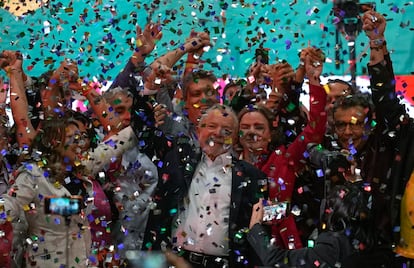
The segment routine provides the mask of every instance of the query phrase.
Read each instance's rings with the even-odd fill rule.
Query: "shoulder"
[[[257,178],[266,177],[266,174],[259,169],[253,165],[243,160],[235,159],[237,158],[233,157],[233,162],[234,170],[240,173],[237,175],[244,176],[255,177]]]
[[[233,158],[233,179],[237,179],[238,178],[243,181],[249,182],[251,182],[247,184],[255,187],[259,187],[259,185],[265,184],[266,181],[267,183],[267,178],[266,174],[256,167],[242,160],[240,160]]]
[[[36,189],[45,185],[49,183],[47,177],[46,171],[39,167],[34,163],[29,163],[24,163],[13,172],[12,176],[13,180],[12,181],[11,187],[17,187],[17,190],[20,186],[24,186],[25,188]]]
[[[23,176],[36,177],[44,177],[44,171],[34,162],[26,162],[21,164],[21,166],[17,168],[13,175],[16,179]]]
[[[327,231],[329,232],[322,232],[318,237],[316,242],[319,246],[322,245],[330,245],[328,246],[341,252],[342,256],[350,255],[352,253],[352,249],[351,243],[348,237],[342,232],[333,232]]]

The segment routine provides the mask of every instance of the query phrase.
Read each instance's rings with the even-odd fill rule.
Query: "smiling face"
[[[239,136],[240,145],[242,145],[244,154],[250,153],[259,154],[268,149],[268,146],[271,140],[271,132],[270,127],[268,121],[264,115],[258,111],[246,112],[240,119]]]
[[[73,122],[68,124],[65,128],[65,133],[64,146],[59,148],[60,153],[64,160],[64,164],[68,164],[73,165],[76,161],[81,159],[88,150],[89,148],[90,141],[87,134],[86,130],[83,124]]]
[[[236,133],[237,129],[237,119],[233,113],[229,108],[223,110],[216,106],[211,109],[207,111],[207,114],[203,115],[201,119],[197,129],[197,133],[200,145],[203,151],[210,159],[214,160],[218,156],[229,151],[232,147],[233,143],[237,137]]]
[[[339,108],[335,111],[334,116],[334,120],[335,132],[338,137],[339,145],[344,149],[348,149],[352,144],[356,149],[360,149],[364,143],[364,131],[366,114],[365,109],[361,106],[355,106],[353,107],[343,108]]]
[[[188,113],[189,120],[194,124],[198,124],[197,123],[203,113],[210,107],[214,104],[218,102],[217,99],[217,90],[215,89],[214,84],[210,79],[205,79],[201,78],[191,82],[187,85],[186,92],[185,107]]]
[[[108,101],[114,110],[116,114],[120,119],[124,128],[130,125],[131,121],[131,111],[133,103],[133,97],[127,93],[123,91],[119,91],[109,98],[108,97]]]

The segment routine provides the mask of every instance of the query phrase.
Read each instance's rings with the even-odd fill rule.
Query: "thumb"
[[[142,29],[138,24],[136,27],[136,33],[137,35],[141,35],[142,33]]]

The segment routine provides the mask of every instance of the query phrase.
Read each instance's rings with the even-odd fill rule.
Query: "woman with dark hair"
[[[62,119],[44,120],[42,129],[36,135],[26,159],[17,171],[15,183],[10,188],[7,195],[3,196],[3,202],[1,223],[11,222],[13,224],[18,221],[22,211],[28,224],[28,233],[26,255],[26,264],[38,267],[56,267],[71,264],[65,267],[86,267],[89,255],[90,245],[90,234],[88,221],[86,217],[88,206],[82,212],[71,215],[47,214],[48,205],[45,200],[49,197],[67,197],[80,196],[83,204],[87,203],[93,195],[91,182],[83,174],[83,166],[77,164],[78,157],[88,149],[84,144],[84,138],[76,121]]]
[[[34,138],[29,150],[16,173],[15,182],[4,197],[0,213],[0,224],[16,223],[23,212],[28,225],[29,238],[26,253],[26,263],[40,267],[59,267],[64,264],[68,267],[84,267],[96,261],[90,254],[91,246],[91,232],[89,223],[93,208],[92,201],[96,206],[96,194],[92,186],[92,179],[112,157],[121,155],[125,150],[138,143],[131,128],[124,129],[117,135],[113,136],[104,143],[100,143],[95,149],[91,150],[91,142],[84,123],[76,113],[69,112],[60,118],[52,118],[42,122],[42,127]],[[71,215],[48,214],[46,198],[51,196],[62,197],[81,197],[83,210],[79,213]]]
[[[322,64],[313,64],[309,55],[305,63],[305,68],[310,81],[310,105],[309,122],[303,130],[292,143],[286,146],[283,139],[285,138],[284,128],[280,124],[273,113],[264,106],[256,105],[249,105],[239,112],[239,143],[241,146],[240,158],[254,165],[263,171],[269,178],[268,186],[269,198],[273,201],[279,202],[286,201],[290,202],[291,200],[297,174],[303,169],[305,160],[304,154],[309,143],[320,143],[325,132],[326,122],[325,103],[326,105],[326,93],[320,84],[319,77],[322,70]],[[272,227],[272,234],[276,239],[277,245],[283,248],[302,248],[302,242],[296,226],[294,216],[291,215],[283,219],[278,220]]]
[[[345,185],[338,185],[332,188],[328,196],[324,212],[325,221],[322,226],[323,230],[312,247],[291,250],[287,249],[283,249],[271,243],[269,243],[270,239],[266,229],[263,225],[264,206],[270,204],[261,199],[253,208],[249,231],[247,237],[248,240],[263,263],[264,266],[281,267],[354,267],[352,261],[354,255],[372,246],[372,241],[369,230],[369,223],[370,219],[365,194],[361,191],[359,186],[351,184]]]
[[[259,159],[263,157],[267,159],[265,152],[270,152],[274,150],[279,146],[284,143],[285,137],[282,128],[275,127],[277,117],[267,108],[261,104],[247,106],[238,113],[239,122],[245,117],[252,117],[257,119],[256,132],[252,131],[246,130],[247,125],[240,126],[240,141],[238,145],[241,148],[236,148],[236,150],[241,152],[241,157],[247,162],[259,164],[264,164],[264,162]],[[265,134],[265,136],[269,135],[268,139],[262,139],[260,134]],[[268,128],[269,133],[266,133]],[[254,142],[248,142],[250,141],[256,141]]]

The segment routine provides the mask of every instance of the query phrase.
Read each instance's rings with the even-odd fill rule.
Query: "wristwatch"
[[[370,48],[373,49],[377,49],[375,50],[382,49],[385,44],[386,46],[386,41],[383,39],[373,39],[375,40],[370,40]]]

